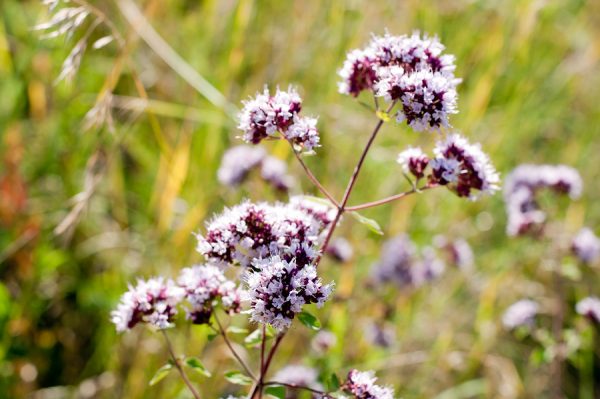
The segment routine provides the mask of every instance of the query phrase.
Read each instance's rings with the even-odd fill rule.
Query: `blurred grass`
[[[134,77],[139,76],[152,100],[160,101],[153,113],[115,112],[116,131],[83,131],[82,121],[117,57],[114,48],[87,54],[74,84],[52,85],[71,47],[61,40],[43,41],[30,28],[45,17],[39,2],[2,0],[0,31],[0,153],[2,157],[0,219],[0,397],[21,397],[40,388],[61,386],[57,396],[84,395],[86,385],[99,388],[98,397],[186,397],[174,375],[155,387],[146,387],[152,373],[166,360],[158,337],[142,329],[122,336],[116,334],[107,316],[129,281],[159,273],[174,275],[179,268],[202,259],[194,250],[194,233],[212,213],[247,197],[257,200],[285,199],[263,186],[249,185],[235,193],[218,186],[215,176],[222,152],[236,142],[235,122],[202,98],[137,39],[129,50],[137,73],[125,64],[114,94],[137,97]],[[354,100],[337,94],[336,73],[349,49],[365,45],[371,32],[408,33],[416,29],[439,35],[449,52],[457,56],[461,113],[453,119],[453,125],[474,140],[481,141],[503,176],[520,162],[566,163],[578,168],[586,184],[582,201],[565,205],[566,226],[573,231],[583,224],[597,228],[600,221],[600,190],[595,183],[600,165],[600,91],[600,2],[563,0],[546,1],[319,1],[285,2],[149,0],[141,3],[152,25],[201,74],[236,104],[264,86],[298,84],[308,113],[318,115],[323,147],[307,163],[338,198],[375,118]],[[376,259],[382,240],[347,218],[338,234],[350,238],[358,255],[352,264],[340,267],[328,262],[323,270],[351,300],[329,304],[318,315],[338,336],[338,345],[327,359],[307,361],[334,369],[356,366],[378,368],[383,381],[394,384],[401,397],[544,397],[548,373],[528,361],[529,348],[500,330],[500,314],[512,301],[526,295],[544,298],[550,295],[538,262],[546,248],[530,240],[510,240],[504,234],[505,220],[501,195],[470,204],[441,190],[363,213],[379,221],[389,236],[406,231],[421,245],[428,245],[435,234],[465,237],[476,253],[476,271],[464,276],[451,271],[440,281],[414,292],[374,292],[363,285],[371,263]],[[393,194],[406,186],[394,162],[397,152],[411,142],[431,146],[433,138],[389,123],[378,140],[350,201],[353,205]],[[70,199],[82,190],[87,162],[100,150],[107,154],[107,164],[96,192],[67,242],[51,233],[70,209]],[[175,342],[201,355],[215,375],[234,366],[218,342],[204,348],[204,332],[191,330]],[[388,312],[396,327],[397,343],[388,350],[373,348],[366,342],[361,325]],[[299,329],[290,339],[277,364],[303,359],[308,332]],[[285,146],[273,142],[268,150],[287,160],[307,191],[313,191]],[[112,1],[97,2],[127,37],[131,31]],[[233,388],[199,379],[204,396],[215,397]],[[26,364],[34,364],[38,375],[30,382],[21,372]],[[188,119],[188,106],[198,113]],[[590,276],[589,288],[599,281]],[[388,310],[379,299],[387,297]],[[167,110],[182,117],[163,115]]]

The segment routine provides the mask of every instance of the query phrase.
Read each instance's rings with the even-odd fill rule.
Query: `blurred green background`
[[[188,85],[137,36],[113,0],[91,2],[106,14],[128,43],[123,52],[113,43],[98,51],[88,50],[73,82],[54,84],[63,62],[81,33],[70,39],[43,40],[31,27],[47,19],[47,10],[37,1],[1,0],[0,10],[0,397],[60,398],[65,397],[146,398],[188,397],[174,373],[157,386],[147,386],[152,375],[167,359],[159,336],[141,328],[124,335],[116,334],[108,316],[129,281],[158,274],[173,276],[184,266],[202,261],[192,235],[211,214],[246,197],[256,200],[286,199],[255,179],[236,192],[219,186],[215,176],[223,152],[238,141],[235,121]],[[585,182],[583,198],[555,205],[567,232],[586,225],[597,229],[600,221],[598,174],[600,165],[600,2],[591,0],[407,1],[319,1],[142,0],[136,2],[155,29],[186,61],[236,105],[266,85],[298,85],[307,114],[318,115],[323,146],[307,162],[324,184],[339,197],[376,119],[354,99],[337,94],[337,73],[348,50],[366,45],[371,33],[405,34],[417,30],[437,35],[457,60],[460,112],[451,122],[472,141],[480,141],[503,176],[520,163],[565,163],[578,168]],[[387,236],[377,236],[347,217],[336,234],[350,239],[356,254],[352,262],[341,266],[326,259],[321,270],[326,280],[336,280],[338,299],[317,313],[327,328],[335,332],[339,343],[325,359],[310,354],[305,343],[313,334],[300,328],[288,337],[275,366],[298,362],[346,372],[350,366],[373,370],[403,398],[547,397],[550,371],[530,345],[502,330],[500,319],[506,306],[526,295],[550,303],[553,288],[539,260],[549,251],[542,242],[506,237],[502,194],[475,202],[464,201],[443,190],[436,190],[363,213],[381,223]],[[475,250],[476,270],[466,273],[450,269],[441,280],[413,291],[365,289],[366,277],[384,239],[405,231],[420,245],[429,245],[436,234],[465,238]],[[371,152],[350,203],[355,205],[407,189],[394,158],[409,143],[431,147],[436,134],[419,134],[389,122]],[[219,340],[207,345],[204,328],[182,329],[175,338],[176,347],[201,357],[214,376],[235,366]],[[115,129],[85,127],[84,118],[98,95],[112,85],[118,100],[113,113]],[[567,391],[574,397],[593,398],[590,356],[570,360]],[[374,347],[365,337],[365,325],[385,317],[395,326],[396,342],[389,348]],[[293,191],[315,193],[283,142],[266,143],[270,153],[287,161],[301,185]],[[236,390],[219,378],[194,377],[205,397],[214,398]],[[595,270],[586,269],[570,283],[600,294]],[[145,94],[154,101],[145,110],[135,106]],[[93,38],[109,33],[102,25]]]

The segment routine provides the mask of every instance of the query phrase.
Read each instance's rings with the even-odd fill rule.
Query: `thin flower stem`
[[[362,153],[345,190],[342,200],[339,205],[336,214],[326,237],[321,248],[321,255],[325,252],[340,219],[346,208],[345,208],[353,189],[367,155],[374,141],[384,122],[381,118],[373,130],[369,139]],[[392,102],[392,103],[385,112],[388,113],[392,110],[396,103],[397,102]],[[316,261],[319,263],[321,258]]]
[[[235,350],[232,345],[215,312],[213,315],[218,326],[218,330],[214,330],[223,337],[224,341],[232,354],[238,362],[243,368],[246,373],[255,381],[257,380],[256,378],[247,365]]]
[[[292,144],[292,149],[297,159],[309,178],[318,189],[334,206],[339,207],[338,203],[322,184],[319,181],[305,163],[301,157],[300,153],[294,149]]]
[[[345,208],[345,210],[351,212],[378,206],[381,205],[392,202],[405,197],[412,194],[419,193],[426,190],[434,188],[439,186],[425,186],[421,188],[414,189],[401,193],[385,198],[379,200],[366,203],[354,206],[350,206]]]
[[[268,354],[261,371],[258,381],[254,385],[248,398],[252,399],[258,394],[259,399],[262,395],[262,390],[265,385],[263,381],[266,374],[267,373],[274,355],[278,348],[285,335],[285,331],[276,337],[275,341]]]
[[[330,397],[329,392],[322,391],[305,386],[301,385],[294,384],[275,381],[268,381],[263,384],[264,386],[268,386],[279,385],[291,388],[292,389],[296,389],[305,390],[321,395],[323,395],[323,397]]]
[[[180,359],[176,356],[171,342],[165,330],[162,330],[164,336],[166,341],[168,350],[172,360],[175,366],[180,374],[182,379],[194,397],[196,399],[200,399],[201,397],[191,382],[188,378],[180,363]]]
[[[263,325],[262,330],[262,339],[260,357],[260,365],[261,375],[263,374],[264,364],[264,360],[266,340],[266,325]]]

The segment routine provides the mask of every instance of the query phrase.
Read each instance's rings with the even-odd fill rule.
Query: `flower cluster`
[[[417,147],[410,147],[398,154],[397,162],[401,165],[402,169],[405,174],[412,174],[415,178],[420,179],[424,177],[424,173],[430,161],[427,155],[423,152],[421,148]]]
[[[389,102],[395,101],[401,104],[401,110],[397,112],[396,119],[399,123],[406,121],[409,126],[416,131],[422,131],[430,129],[438,129],[442,127],[450,127],[449,115],[457,113],[457,102],[456,83],[440,73],[429,70],[422,70],[407,74],[403,68],[394,66],[387,68],[378,68],[378,81],[375,85],[375,94]]]
[[[339,74],[342,80],[339,84],[339,92],[357,97],[362,90],[372,90],[375,95],[383,97],[387,100],[400,102],[402,110],[398,111],[397,118],[399,122],[406,121],[414,130],[419,131],[449,126],[448,115],[457,112],[456,107],[457,94],[456,87],[460,80],[454,77],[454,56],[443,54],[444,47],[436,37],[420,36],[419,32],[411,35],[394,36],[387,33],[383,36],[374,36],[366,48],[354,50],[349,53]]]
[[[244,107],[240,114],[238,128],[244,132],[242,138],[248,143],[257,144],[268,137],[272,137],[279,133],[296,146],[300,147],[309,152],[319,146],[319,134],[316,128],[317,119],[309,117],[303,117],[299,115],[302,107],[302,101],[296,90],[291,87],[286,92],[277,88],[275,95],[271,95],[266,87],[263,92],[244,102]]]
[[[504,188],[504,197],[508,219],[507,226],[507,234],[511,236],[535,232],[541,228],[546,219],[546,214],[540,209],[535,196],[539,190],[546,188],[560,194],[566,194],[572,199],[576,199],[581,195],[582,187],[582,181],[578,171],[566,165],[542,165],[522,164],[515,169],[507,176]]]
[[[224,265],[238,263],[243,266],[251,266],[253,259],[279,256],[287,261],[294,259],[301,266],[311,263],[318,256],[317,247],[319,236],[324,227],[320,220],[306,211],[293,204],[275,204],[245,202],[228,209],[208,223],[206,235],[198,237],[198,251],[213,263]]]
[[[450,240],[443,236],[436,236],[434,239],[435,246],[445,251],[450,264],[455,266],[460,269],[465,270],[471,270],[474,264],[474,257],[473,252],[468,242],[461,238]]]
[[[368,371],[362,372],[354,369],[349,372],[346,380],[341,388],[346,392],[358,399],[393,399],[394,395],[394,390],[390,387],[385,387],[376,384],[377,378],[372,371]]]
[[[512,330],[524,326],[532,326],[539,309],[539,305],[535,301],[524,299],[512,304],[505,312],[502,318],[502,322],[506,329]]]
[[[375,284],[393,283],[399,287],[412,286],[418,287],[427,282],[435,279],[441,275],[445,268],[445,264],[431,247],[426,247],[421,250],[421,257],[414,243],[405,235],[400,235],[389,240],[383,244],[382,252],[379,262],[374,265],[371,271],[371,276]]]
[[[309,264],[303,265],[297,263],[295,259],[287,261],[276,256],[263,259],[255,259],[252,265],[254,270],[248,270],[244,276],[248,290],[248,298],[251,308],[249,312],[251,321],[268,324],[281,331],[289,327],[296,314],[301,312],[304,305],[315,303],[320,308],[329,297],[333,289],[333,284],[323,285],[317,274],[315,266]]]
[[[477,198],[477,194],[473,193],[473,189],[483,193],[492,194],[497,191],[500,180],[499,176],[489,158],[481,149],[479,144],[472,144],[465,138],[458,134],[451,134],[445,140],[437,142],[434,151],[435,158],[431,162],[432,173],[431,180],[437,184],[446,185],[460,197]]]
[[[319,222],[322,230],[327,229],[333,221],[338,210],[328,203],[322,202],[318,202],[308,197],[299,195],[291,197],[289,203],[294,208],[302,211],[311,216]]]
[[[184,295],[184,290],[178,286],[170,279],[166,280],[160,276],[146,281],[139,279],[136,286],[129,286],[129,290],[125,293],[122,296],[116,310],[111,312],[111,320],[116,326],[117,332],[122,332],[132,328],[139,323],[146,323],[157,329],[163,329],[171,327],[174,317],[177,312],[177,307]]]
[[[287,165],[279,159],[271,156],[268,156],[264,148],[257,146],[240,145],[228,149],[224,154],[219,168],[217,174],[218,179],[221,184],[232,187],[237,187],[242,183],[254,169],[260,169],[261,177],[275,188],[282,191],[287,191],[293,184],[293,178],[287,174]]]
[[[231,281],[227,280],[222,270],[216,266],[210,265],[199,265],[188,268],[182,270],[178,279],[178,283],[185,291],[185,298],[191,306],[187,313],[190,320],[195,324],[203,324],[208,322],[214,310],[215,304],[220,303],[223,309],[230,314],[241,312],[242,291]]]
[[[293,365],[295,364],[286,366],[275,373],[273,377],[274,381],[297,386],[306,387],[317,390],[322,390],[323,386],[318,381],[318,373],[316,369],[301,365]]]
[[[598,238],[590,228],[582,228],[575,236],[572,241],[571,248],[573,253],[584,263],[592,263],[600,257],[600,238]]]
[[[391,323],[371,321],[365,325],[364,332],[365,337],[370,344],[384,348],[390,348],[396,341],[396,332],[394,327]]]
[[[434,158],[430,159],[420,148],[410,147],[400,153],[397,160],[406,174],[410,173],[418,180],[425,176],[427,167],[431,169],[428,178],[428,185],[444,185],[461,197],[466,197],[473,200],[477,199],[480,193],[491,194],[498,190],[500,178],[489,158],[481,149],[479,144],[472,144],[464,137],[456,133],[448,136],[443,140],[438,141],[434,149]]]
[[[192,306],[187,311],[188,318],[195,324],[202,324],[208,322],[216,305],[221,305],[224,310],[231,314],[240,312],[243,293],[232,281],[226,279],[223,273],[219,268],[209,265],[198,265],[182,270],[176,284],[173,280],[161,277],[145,280],[139,280],[135,287],[130,286],[128,291],[122,296],[116,310],[111,313],[111,320],[116,326],[117,331],[121,332],[132,328],[139,323],[146,323],[157,329],[164,329],[172,326],[178,305],[185,299]]]
[[[581,315],[585,316],[595,323],[600,323],[600,299],[596,297],[587,297],[580,301],[576,305],[576,312]]]
[[[314,337],[311,342],[311,346],[314,351],[321,355],[324,354],[337,344],[337,337],[333,332],[326,330],[321,329]]]
[[[325,250],[325,253],[333,258],[335,261],[343,263],[350,261],[352,259],[354,252],[353,248],[349,241],[343,238],[342,236],[331,241],[330,242]]]

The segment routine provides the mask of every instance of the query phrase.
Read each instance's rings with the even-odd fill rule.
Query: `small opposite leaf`
[[[160,368],[154,375],[150,381],[148,385],[152,386],[156,384],[166,377],[169,373],[172,370],[173,366],[172,364],[166,364]]]
[[[214,340],[218,335],[217,333],[210,333],[207,335],[207,339],[209,342]]]
[[[242,373],[238,371],[230,371],[225,373],[225,378],[230,382],[237,385],[251,385],[253,381],[251,378]]]
[[[244,334],[248,333],[248,330],[245,328],[238,327],[234,326],[229,326],[226,331],[233,334]]]
[[[318,319],[313,315],[307,312],[300,312],[302,313],[298,314],[298,318],[303,324],[311,329],[316,331],[320,330],[321,326],[321,325]]]
[[[207,377],[211,377],[211,374],[205,367],[198,358],[194,357],[187,357],[185,361],[186,366],[190,367],[191,368],[200,374],[205,376]]]
[[[332,392],[339,390],[340,386],[340,382],[338,376],[334,373],[332,373],[329,380],[329,390]]]
[[[260,344],[263,337],[259,328],[248,335],[244,340],[245,345],[249,347],[251,347]]]
[[[285,399],[286,395],[286,388],[283,386],[270,386],[265,389],[265,393],[268,395],[272,396],[279,399]]]
[[[387,112],[380,110],[376,112],[377,117],[381,120],[385,122],[389,122],[391,120],[390,116]]]
[[[357,221],[366,226],[373,232],[379,235],[383,235],[384,234],[381,228],[378,223],[374,220],[363,216],[356,212],[350,212],[351,214]]]

